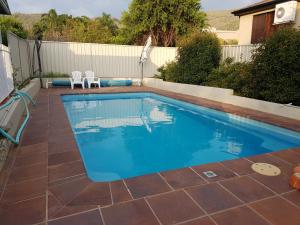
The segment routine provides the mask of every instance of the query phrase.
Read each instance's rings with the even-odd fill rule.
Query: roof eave
[[[236,10],[232,12],[231,13],[236,16],[241,16],[254,13],[257,12],[265,10],[273,9],[276,4],[284,2],[287,2],[287,0],[273,0],[275,1],[263,3],[258,5],[255,5],[240,9]],[[296,0],[298,1],[300,0]]]
[[[8,4],[7,1],[2,0],[4,1],[2,1],[0,0],[0,14],[5,15],[11,15],[11,12]]]

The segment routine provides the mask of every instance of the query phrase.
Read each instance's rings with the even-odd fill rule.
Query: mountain
[[[31,29],[35,23],[39,21],[42,15],[43,14],[28,14],[20,13],[16,13],[12,15],[21,22],[22,22],[25,29],[30,30],[31,30]]]
[[[212,27],[218,28],[216,29],[218,30],[237,30],[239,27],[239,18],[231,14],[231,10],[224,10],[220,11],[210,11],[206,12],[207,16],[207,23]],[[12,15],[17,18],[20,22],[21,21],[26,29],[30,30],[35,23],[41,18],[42,14],[30,14],[16,13]]]
[[[218,30],[238,30],[239,28],[239,18],[231,14],[231,11],[233,10],[224,10],[220,11],[210,11],[206,12],[207,16],[207,22],[211,27],[215,27]]]

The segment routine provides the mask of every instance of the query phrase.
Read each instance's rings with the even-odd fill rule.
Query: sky
[[[8,0],[9,5],[12,12],[31,13],[43,13],[48,11],[49,9],[54,8],[59,13],[63,13],[70,14],[76,16],[81,16],[83,15],[91,17],[95,17],[101,15],[103,11],[110,14],[116,18],[120,18],[122,12],[126,10],[131,0]],[[258,0],[201,0],[202,7],[206,11],[214,10],[233,9],[239,8],[260,1]]]

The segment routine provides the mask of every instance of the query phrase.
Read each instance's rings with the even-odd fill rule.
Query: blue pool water
[[[293,132],[288,130],[263,123],[226,113],[202,107],[151,93],[127,93],[125,94],[100,94],[78,95],[63,95],[62,99],[82,157],[89,177],[95,181],[110,181],[174,169],[244,157],[300,146],[300,133]]]

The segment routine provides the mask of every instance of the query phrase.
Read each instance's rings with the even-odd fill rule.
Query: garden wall
[[[143,82],[144,85],[147,86],[164,90],[194,96],[208,99],[224,103],[251,109],[259,111],[289,118],[294,119],[300,120],[300,108],[298,107],[289,106],[270,102],[247,98],[233,95],[233,90],[195,85],[184,84],[178,83],[166,82],[162,80],[153,78],[145,78]]]

